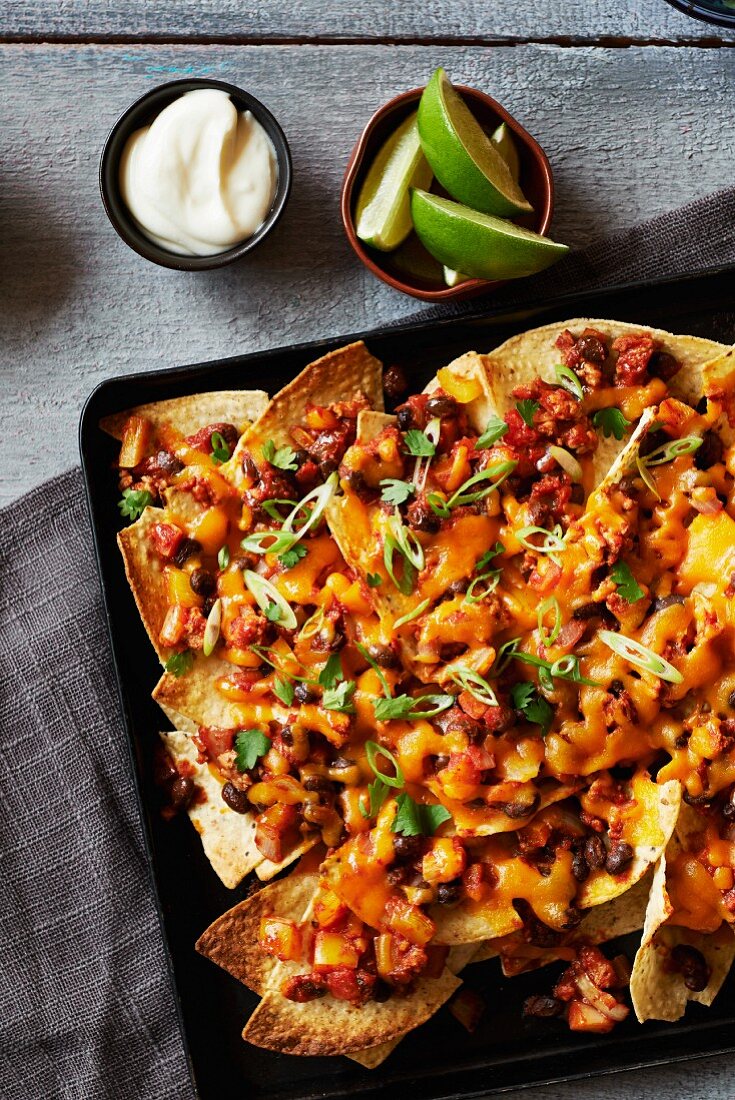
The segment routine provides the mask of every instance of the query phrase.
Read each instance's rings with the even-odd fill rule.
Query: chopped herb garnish
[[[260,508],[271,518],[282,523],[285,518],[280,509],[288,507],[289,511],[293,508],[294,504],[293,500],[282,498],[275,498],[266,500],[260,502]]]
[[[229,566],[230,560],[230,553],[229,548],[225,545],[219,550],[217,559],[220,570],[225,570]]]
[[[582,385],[580,379],[572,369],[565,365],[557,365],[555,368],[556,377],[559,384],[569,392],[578,400],[582,400],[584,395]]]
[[[490,685],[477,671],[466,666],[458,665],[450,669],[450,677],[462,690],[467,692],[485,706],[498,707],[498,701],[494,691]]]
[[[367,583],[368,587],[373,588],[377,587],[381,585],[383,579],[380,574],[376,573],[372,573],[368,572],[366,578]]]
[[[435,805],[421,804],[414,801],[408,793],[403,792],[396,797],[397,810],[392,826],[392,831],[407,836],[433,836],[437,829],[445,822],[451,819],[451,813],[441,805]]]
[[[322,686],[329,689],[334,688],[339,681],[344,679],[344,675],[341,661],[341,657],[339,653],[332,653],[318,676],[318,683]]]
[[[475,444],[475,449],[484,449],[490,447],[502,438],[508,432],[508,425],[498,417],[494,415],[489,418],[484,431]]]
[[[146,507],[152,503],[153,497],[151,493],[146,490],[139,490],[127,489],[123,491],[122,498],[117,504],[122,516],[136,521],[142,514]]]
[[[629,603],[634,603],[644,597],[644,593],[635,579],[628,565],[624,562],[620,561],[613,568],[610,573],[611,578],[617,586],[617,590],[620,596]]]
[[[376,674],[378,678],[385,696],[391,698],[391,691],[383,671],[374,659],[370,655],[366,648],[361,644],[357,642],[356,648]]]
[[[382,490],[381,499],[385,502],[391,505],[397,506],[406,502],[415,491],[415,487],[408,482],[398,479],[389,478],[381,480],[380,485]]]
[[[514,707],[523,714],[527,721],[540,725],[543,737],[549,732],[553,718],[553,708],[546,699],[539,695],[532,682],[521,682],[514,685],[511,690],[511,697]]]
[[[433,512],[441,518],[448,518],[451,514],[451,510],[448,505],[445,496],[435,491],[427,493],[426,499]]]
[[[683,682],[684,678],[681,672],[661,656],[639,642],[624,635],[601,629],[598,633],[599,639],[612,650],[617,653],[630,663],[652,673],[661,679],[673,683],[679,684]]]
[[[558,554],[566,549],[566,536],[562,532],[562,527],[558,523],[552,531],[533,525],[522,528],[515,532],[515,537],[524,548],[539,554],[547,555],[554,563],[558,564]],[[530,535],[543,535],[543,541],[538,544],[530,541]]]
[[[263,458],[271,465],[277,468],[288,471],[296,471],[298,468],[295,452],[288,446],[283,446],[277,449],[274,442],[271,438],[263,444],[261,451]]]
[[[271,747],[271,739],[258,729],[249,729],[238,732],[235,739],[236,763],[238,771],[243,772],[251,770],[257,762]]]
[[[396,630],[418,617],[428,608],[430,601],[428,598],[419,603],[416,607],[399,618],[393,623],[393,629]]]
[[[264,609],[264,613],[267,619],[272,622],[280,622],[282,615],[282,608],[276,603],[272,601],[266,605]]]
[[[259,607],[270,621],[277,622],[288,630],[296,630],[298,625],[294,612],[287,600],[283,597],[276,587],[268,580],[251,570],[243,570],[243,579],[246,586],[254,597]]]
[[[356,686],[355,681],[349,680],[343,680],[334,687],[325,689],[322,696],[321,704],[324,709],[336,711],[344,713],[354,713],[355,708],[352,699]]]
[[[365,806],[363,797],[358,802],[358,807],[363,817],[369,819],[376,816],[384,803],[389,792],[389,788],[381,779],[377,778],[368,785],[368,789],[369,805]]]
[[[505,549],[504,545],[498,540],[491,549],[487,550],[475,563],[474,572],[479,574],[483,573],[492,560],[500,554],[504,553]]]
[[[671,461],[680,456],[693,453],[702,445],[703,439],[698,436],[689,436],[670,441],[657,448],[641,458],[646,467],[657,466]]]
[[[516,408],[527,427],[532,428],[533,426],[534,415],[540,406],[539,402],[529,399],[524,399],[516,402]]]
[[[561,610],[557,598],[552,596],[547,599],[540,604],[537,610],[537,626],[541,642],[546,647],[551,647],[558,637],[561,630]],[[551,632],[547,635],[544,625],[544,620],[546,613],[551,610],[554,614],[554,621]]]
[[[194,660],[193,653],[189,650],[172,654],[165,663],[165,671],[170,673],[177,677],[181,676],[188,672],[191,668]]]
[[[450,510],[455,507],[471,504],[483,498],[493,491],[497,490],[517,465],[517,461],[509,460],[494,464],[479,471],[464,482],[450,497],[446,503],[446,507]],[[471,492],[467,491],[474,486],[484,482],[481,488]]]
[[[211,434],[210,441],[212,456],[216,464],[221,464],[227,461],[230,457],[230,449],[226,441],[220,432],[216,431]]]
[[[308,554],[308,550],[303,544],[299,543],[289,549],[278,555],[278,561],[283,565],[285,569],[291,569]]]
[[[369,765],[377,779],[389,787],[399,789],[404,786],[405,780],[401,768],[392,752],[371,739],[364,744]],[[378,762],[378,757],[382,757],[393,766],[395,774],[391,776],[381,771]]]
[[[285,706],[289,707],[293,704],[295,696],[295,690],[292,682],[284,676],[278,675],[274,677],[272,688],[273,692],[276,696]]]
[[[595,428],[600,429],[606,438],[613,436],[619,441],[623,439],[626,431],[630,426],[632,422],[628,420],[620,410],[614,407],[599,409],[592,417],[592,422]]]
[[[382,721],[407,718],[414,719],[433,717],[452,706],[454,702],[454,696],[442,694],[431,694],[417,697],[402,695],[391,698],[378,699],[373,702],[373,708],[376,719]]]
[[[411,429],[404,434],[404,442],[407,450],[410,455],[418,457],[430,457],[434,455],[436,450],[436,445],[424,432],[417,429]]]

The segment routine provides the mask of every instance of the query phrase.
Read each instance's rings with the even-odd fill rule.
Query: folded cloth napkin
[[[0,895],[0,986],[3,1010],[0,1016],[0,1094],[4,1100],[71,1098],[78,1100],[185,1100],[192,1096],[148,873],[111,661],[80,470],[74,470],[38,488],[0,513],[0,731],[0,859],[3,865]],[[568,257],[548,273],[504,288],[491,302],[512,305],[554,293],[615,285],[640,277],[656,278],[735,262],[735,191],[720,192]],[[451,308],[460,316],[481,313],[485,305],[481,299]],[[447,307],[418,316],[448,316]]]

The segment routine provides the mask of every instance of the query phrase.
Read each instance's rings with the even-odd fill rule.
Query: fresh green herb
[[[217,559],[220,570],[226,570],[230,562],[230,552],[228,547],[225,545],[219,550]]]
[[[285,506],[291,510],[294,505],[294,501],[289,499],[273,498],[261,502],[260,507],[270,518],[282,523],[285,517],[280,510]]]
[[[373,702],[373,708],[376,719],[383,721],[394,719],[410,719],[431,718],[452,706],[454,702],[454,697],[450,695],[438,694],[432,694],[416,697],[402,695],[391,698],[378,699]]]
[[[511,688],[511,698],[515,709],[521,712],[528,721],[541,727],[542,736],[546,736],[550,729],[554,714],[553,709],[546,699],[539,695],[532,682],[519,682]]]
[[[365,747],[368,763],[376,778],[389,787],[399,789],[404,786],[405,780],[399,764],[390,750],[374,741],[369,740],[365,743]],[[388,775],[381,771],[378,762],[378,757],[382,757],[393,766],[395,772],[394,776]]]
[[[383,671],[374,659],[370,655],[366,648],[361,644],[357,642],[356,648],[376,674],[378,678],[386,698],[391,698],[391,691]]]
[[[451,814],[446,808],[440,805],[421,804],[414,801],[408,793],[403,792],[396,797],[397,810],[392,826],[392,831],[409,837],[414,836],[433,836],[437,829],[445,822],[451,819]]]
[[[614,407],[599,409],[592,417],[592,422],[595,428],[599,428],[607,439],[613,436],[619,441],[623,439],[626,431],[630,426],[632,422],[628,420],[620,410]]]
[[[476,671],[466,666],[459,665],[450,668],[450,677],[462,690],[467,692],[485,706],[498,707],[498,701],[494,691],[488,682]]]
[[[362,796],[358,802],[358,807],[363,817],[369,819],[376,816],[387,798],[390,789],[381,779],[377,778],[368,785],[368,792],[369,802],[366,807]]]
[[[682,673],[666,660],[639,642],[624,635],[602,629],[598,634],[599,639],[612,650],[617,653],[630,663],[652,673],[661,679],[676,684],[682,683],[684,679]]]
[[[251,570],[243,570],[244,583],[255,599],[257,604],[270,621],[277,622],[288,630],[296,630],[298,625],[294,612],[290,605],[270,581]]]
[[[425,561],[423,548],[414,533],[404,527],[397,509],[389,521],[388,530],[384,538],[384,552],[383,557],[384,565],[393,584],[404,595],[411,595],[418,571],[424,567]],[[403,564],[401,579],[396,576],[393,560],[396,553],[402,558]]]
[[[184,651],[172,654],[165,663],[165,671],[170,673],[177,677],[181,676],[188,672],[192,667],[194,659],[193,654],[189,649]]]
[[[137,520],[142,514],[146,507],[152,503],[153,497],[151,493],[146,490],[139,490],[127,489],[123,491],[122,498],[118,503],[118,507],[123,517],[133,520]]]
[[[276,696],[285,706],[289,707],[293,704],[295,696],[295,690],[292,682],[284,676],[278,675],[274,677],[272,688],[273,692]]]
[[[532,429],[535,412],[540,408],[539,402],[529,399],[524,399],[516,402],[516,408],[527,427]]]
[[[427,598],[419,603],[416,607],[402,616],[393,623],[393,629],[396,630],[418,617],[427,609],[431,601]]]
[[[559,384],[569,392],[578,400],[582,400],[584,395],[582,385],[580,380],[576,373],[568,366],[559,364],[555,368],[556,377]]]
[[[479,574],[483,573],[492,560],[499,555],[505,552],[505,546],[498,540],[494,546],[485,552],[477,561],[474,567],[474,571]]]
[[[680,456],[693,453],[702,445],[703,439],[697,436],[687,436],[664,444],[642,457],[642,462],[648,467],[660,465],[671,461]]]
[[[271,465],[285,471],[296,471],[298,468],[295,452],[288,446],[283,446],[277,449],[274,442],[271,438],[263,444],[261,451],[263,458]]]
[[[583,677],[581,672],[580,659],[574,655],[566,655],[552,663],[517,648],[519,637],[505,643],[498,649],[491,673],[493,677],[497,677],[504,669],[510,661],[514,659],[537,668],[539,672],[539,681],[545,690],[553,690],[553,682],[554,678],[571,681],[589,686],[601,686],[598,682]]]
[[[522,528],[515,532],[516,539],[525,549],[540,554],[548,555],[555,564],[559,564],[557,555],[566,549],[566,536],[562,532],[562,527],[558,523],[552,531],[533,525]],[[539,545],[530,541],[530,535],[543,535],[543,540]]]
[[[464,603],[473,604],[480,602],[489,596],[498,586],[502,573],[500,569],[488,571],[475,578],[468,587],[464,597]]]
[[[264,613],[267,619],[272,622],[279,622],[282,616],[282,609],[276,602],[272,601],[264,607]]]
[[[278,557],[278,561],[283,565],[285,569],[291,569],[309,553],[307,549],[303,544],[299,543],[281,553]]]
[[[434,513],[443,519],[448,518],[451,514],[451,510],[448,505],[446,499],[438,492],[432,491],[427,494],[426,498],[427,502]]]
[[[644,597],[644,593],[635,579],[628,565],[624,562],[620,561],[613,568],[610,573],[610,577],[617,586],[617,590],[620,596],[629,603],[634,603]]]
[[[547,599],[540,604],[537,610],[537,626],[541,642],[546,647],[551,647],[558,637],[561,629],[561,610],[557,598],[552,596]],[[544,618],[546,613],[551,610],[554,612],[554,624],[550,633],[547,636],[544,626]]]
[[[238,771],[243,772],[251,770],[255,765],[258,759],[268,752],[272,744],[271,739],[258,729],[249,729],[238,732],[235,739],[236,763]]]
[[[508,425],[496,415],[492,415],[487,422],[485,430],[475,443],[475,449],[483,449],[488,448],[500,440],[508,432]]]
[[[660,501],[661,497],[657,489],[656,484],[651,474],[647,468],[645,460],[640,455],[636,455],[635,460],[635,464],[639,474],[644,483],[651,493]]]
[[[344,680],[333,687],[325,689],[322,696],[321,704],[324,709],[336,711],[344,713],[354,713],[355,708],[352,699],[356,686],[355,681],[349,680]]]
[[[372,573],[368,572],[366,578],[368,587],[373,588],[380,586],[382,583],[382,578],[380,574],[376,573]]]
[[[462,484],[452,495],[446,503],[448,509],[473,503],[483,498],[500,486],[517,465],[517,461],[509,460],[494,464],[476,473]],[[475,492],[468,492],[473,486],[483,482],[491,482]]]
[[[381,499],[388,504],[396,506],[400,505],[407,501],[415,491],[414,485],[399,479],[388,478],[381,480],[380,485],[382,489]]]
[[[322,686],[329,689],[334,688],[339,681],[344,679],[344,675],[341,661],[341,657],[339,653],[333,653],[329,657],[326,663],[320,672],[318,678],[318,683]]]
[[[436,444],[428,437],[426,433],[417,429],[411,429],[404,434],[404,442],[407,450],[410,455],[418,457],[432,457],[436,451]]]
[[[226,441],[220,432],[216,431],[211,434],[210,441],[212,456],[216,464],[221,464],[227,461],[230,457],[230,449]]]

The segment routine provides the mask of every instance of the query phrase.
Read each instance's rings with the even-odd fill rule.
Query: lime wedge
[[[491,141],[495,146],[505,161],[508,166],[512,176],[516,183],[520,180],[520,162],[516,144],[510,130],[504,121],[497,128],[491,136]]]
[[[413,187],[428,188],[432,179],[432,172],[422,152],[417,127],[417,112],[413,112],[385,142],[377,154],[368,172],[359,194],[356,209],[356,233],[359,238],[373,247],[383,251],[391,251],[399,246],[412,230],[409,189]]]
[[[445,265],[444,264],[443,269],[444,282],[449,287],[455,287],[468,280],[470,277]]]
[[[391,264],[400,275],[409,277],[423,283],[441,285],[443,281],[442,267],[424,247],[413,231],[408,237],[391,256]]]
[[[416,234],[429,252],[444,265],[469,276],[491,280],[516,278],[533,274],[545,269],[563,256],[568,248],[503,219],[481,213],[442,197],[417,189],[412,192],[411,211]]]
[[[444,70],[438,67],[422,95],[418,111],[418,126],[423,151],[436,177],[453,198],[483,212],[500,216],[512,216],[533,210],[514,178],[506,161],[474,117],[463,99],[451,84]]]

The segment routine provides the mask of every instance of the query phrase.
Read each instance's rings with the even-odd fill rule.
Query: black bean
[[[364,475],[358,470],[351,470],[345,476],[344,481],[352,492],[359,496],[365,493],[367,486]]]
[[[172,477],[179,473],[184,468],[184,464],[173,454],[165,450],[160,450],[154,457],[152,462],[159,471],[167,476]]]
[[[422,847],[422,838],[418,836],[409,836],[397,835],[394,839],[394,852],[396,860],[403,862],[413,861],[421,855]]]
[[[389,868],[386,874],[386,878],[389,884],[393,886],[398,886],[407,885],[414,875],[413,869],[406,865],[400,865]]]
[[[223,423],[215,426],[215,430],[222,436],[230,451],[234,450],[239,438],[239,433],[237,429],[234,425],[227,423]]]
[[[649,362],[649,373],[654,377],[667,381],[675,375],[681,368],[679,361],[667,352],[659,351],[654,353]]]
[[[449,763],[449,759],[450,759],[448,755],[439,755],[434,758],[434,767],[435,771],[439,771],[446,767]]]
[[[460,898],[461,888],[462,884],[460,878],[447,883],[440,883],[437,888],[437,893],[436,900],[438,904],[447,905],[456,903]]]
[[[244,452],[241,460],[241,464],[243,472],[246,476],[255,486],[261,478],[256,464],[250,454],[246,451]]]
[[[453,595],[461,595],[467,592],[470,583],[467,577],[453,581],[447,588],[447,592]]]
[[[571,488],[570,502],[576,504],[583,504],[585,501],[585,494],[583,486],[578,483],[574,483]]]
[[[429,398],[426,404],[426,413],[432,417],[453,417],[457,415],[458,409],[456,401],[451,397],[444,395],[437,395]]]
[[[303,449],[296,449],[293,454],[293,461],[299,469],[308,462],[311,461],[311,457],[307,451]]]
[[[563,930],[570,930],[578,927],[583,919],[583,912],[579,909],[571,905],[566,911],[564,918],[564,922],[562,926]]]
[[[182,810],[189,806],[193,798],[195,791],[195,787],[191,778],[187,777],[178,776],[172,783],[169,789],[169,800],[172,807],[176,810]]]
[[[180,544],[173,558],[174,564],[181,568],[189,558],[201,551],[201,545],[197,540],[189,538],[184,538]]]
[[[385,1002],[391,998],[393,994],[393,988],[386,982],[379,978],[377,978],[372,991],[372,999],[379,1003]]]
[[[542,995],[528,997],[524,1002],[523,1007],[523,1015],[542,1018],[550,1018],[557,1017],[563,1014],[565,1007],[564,1002],[553,997]]]
[[[594,618],[603,617],[606,613],[609,614],[607,610],[606,605],[602,603],[591,602],[583,605],[575,609],[572,616],[575,620],[587,621]]]
[[[722,461],[723,453],[723,444],[722,440],[717,432],[710,430],[704,434],[702,444],[694,454],[694,462],[697,469],[702,470],[706,470]]]
[[[683,605],[685,601],[683,596],[673,593],[664,597],[656,597],[652,604],[651,609],[652,613],[658,612],[675,605]]]
[[[389,645],[382,645],[374,644],[367,647],[367,651],[369,655],[375,663],[384,668],[394,668],[398,666],[399,660],[394,650]]]
[[[224,784],[222,791],[222,797],[226,804],[233,810],[238,813],[243,814],[252,810],[252,805],[248,797],[246,792],[236,787],[229,781]]]
[[[730,693],[728,699],[728,703],[730,707],[735,708],[735,690]]]
[[[610,694],[617,698],[625,691],[625,687],[622,681],[618,679],[614,679],[610,684],[608,690]]]
[[[311,775],[304,779],[302,784],[305,790],[322,794],[333,794],[335,790],[333,783],[328,778],[318,775]]]
[[[402,368],[396,365],[392,365],[385,370],[383,377],[383,388],[386,395],[390,400],[394,401],[406,393],[408,386],[407,380]]]
[[[698,992],[703,990],[707,985],[710,977],[711,971],[702,953],[694,947],[684,944],[676,944],[671,952],[671,964],[683,975],[685,985],[689,990]]]
[[[439,529],[441,525],[441,518],[432,510],[430,506],[425,500],[419,499],[411,503],[407,510],[407,521],[411,528],[429,533],[436,533]]]
[[[206,596],[212,595],[216,588],[216,580],[212,573],[204,569],[199,568],[192,571],[190,578],[190,585],[192,589],[197,595]]]
[[[584,335],[576,342],[576,347],[583,359],[589,362],[604,362],[607,355],[606,348],[600,339],[591,335]]]
[[[626,842],[618,841],[613,843],[605,861],[605,867],[608,873],[615,875],[621,874],[628,866],[632,861],[634,857],[634,849]]]
[[[207,618],[211,612],[214,605],[215,601],[214,595],[210,595],[204,599],[202,606],[202,613],[205,618]]]
[[[590,869],[583,852],[581,851],[576,851],[573,856],[572,863],[572,872],[575,880],[581,883],[585,882],[589,875]]]
[[[410,429],[414,422],[412,410],[409,406],[402,406],[396,411],[398,428],[402,431],[406,431]]]
[[[598,869],[605,865],[607,854],[604,843],[600,836],[594,835],[588,838],[584,847],[584,854],[586,862],[591,869]]]
[[[283,743],[288,746],[293,746],[293,735],[292,730],[290,726],[284,726],[281,732],[280,736]]]
[[[316,693],[310,685],[299,681],[294,688],[294,697],[297,702],[301,704],[305,704],[313,701],[316,697]]]
[[[330,459],[326,459],[318,463],[318,468],[320,476],[325,480],[334,472],[338,469],[338,465],[337,461]]]

